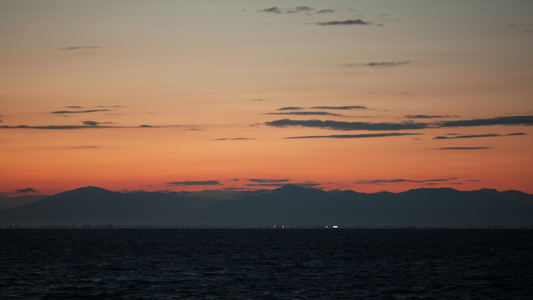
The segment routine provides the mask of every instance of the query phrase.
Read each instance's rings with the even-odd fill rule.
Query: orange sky
[[[533,192],[533,84],[533,21],[533,1],[231,1],[42,1],[10,0],[0,2],[0,141],[0,196],[13,196],[28,193],[51,194],[91,184],[113,190],[152,190],[259,189],[294,183],[326,189],[353,189],[361,192],[400,191],[422,187],[450,187],[462,190],[489,188]]]

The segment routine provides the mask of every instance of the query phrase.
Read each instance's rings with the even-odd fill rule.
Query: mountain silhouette
[[[96,187],[85,187],[61,193],[15,208],[0,210],[0,226],[20,225],[25,226],[58,225],[93,225],[112,224],[124,226],[149,225],[167,226],[218,227],[270,227],[274,225],[318,226],[335,225],[346,227],[371,226],[432,226],[443,227],[488,226],[523,227],[533,226],[533,195],[517,191],[499,192],[495,190],[461,191],[449,188],[421,188],[399,193],[359,193],[355,191],[328,191],[291,185],[287,185],[277,189],[243,193],[230,198],[200,197],[190,193],[133,192],[125,193],[115,192]]]

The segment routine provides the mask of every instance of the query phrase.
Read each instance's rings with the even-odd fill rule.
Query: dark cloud
[[[336,12],[332,9],[324,9],[320,10],[316,12],[318,14],[323,14],[332,13]]]
[[[63,50],[76,50],[93,49],[98,49],[102,47],[94,46],[72,46],[70,47],[60,49]]]
[[[302,107],[283,107],[276,110],[280,111],[293,110],[300,110],[304,108]]]
[[[445,147],[441,148],[436,148],[436,150],[479,150],[490,149],[493,147]]]
[[[67,108],[80,109],[85,107],[79,106],[64,106]]]
[[[398,61],[394,62],[373,62],[361,64],[348,64],[345,66],[350,67],[359,66],[378,67],[390,67],[399,66],[411,63],[410,61]]]
[[[511,116],[509,117],[499,117],[488,119],[480,119],[464,120],[437,122],[431,123],[412,122],[412,121],[397,123],[383,123],[361,122],[346,122],[327,120],[298,120],[284,119],[266,122],[265,125],[276,127],[281,127],[296,126],[346,131],[353,130],[374,130],[378,131],[383,130],[407,130],[433,128],[456,127],[490,126],[497,125],[533,125],[533,116]]]
[[[245,186],[252,187],[281,187],[286,185],[290,183],[284,182],[256,182],[258,183],[249,184],[245,184]],[[312,182],[308,181],[310,182],[298,183],[291,183],[289,184],[307,188],[315,187],[321,185],[318,183]]]
[[[449,121],[438,123],[439,127],[459,127],[482,126],[505,125],[533,125],[533,116],[509,116],[507,117],[499,117],[487,119],[479,119],[465,120]]]
[[[32,188],[27,188],[25,189],[16,189],[15,191],[19,193],[37,193],[38,191]]]
[[[314,10],[315,9],[305,6],[300,6],[293,8],[286,11],[285,13],[295,13],[306,12],[310,12]]]
[[[352,130],[402,130],[423,129],[428,127],[428,125],[424,123],[405,122],[401,123],[382,123],[360,122],[345,122],[326,120],[327,121],[317,120],[300,120],[283,119],[264,123],[266,125],[276,127],[299,126],[304,127],[319,128],[345,131]]]
[[[83,124],[89,126],[98,126],[99,124],[98,122],[92,121],[83,121]]]
[[[288,179],[245,179],[251,182],[260,183],[286,183],[290,180]]]
[[[255,140],[255,138],[245,138],[239,137],[241,138],[222,138],[216,139],[214,140],[221,141],[237,140]]]
[[[448,118],[457,117],[457,116],[439,115],[405,115],[406,118],[415,119],[424,119],[441,118]]]
[[[338,116],[343,116],[343,115],[326,112],[314,112],[302,111],[299,111],[295,112],[287,112],[271,113],[267,113],[267,115],[319,115]]]
[[[209,180],[205,181],[188,181],[174,182],[170,182],[164,183],[168,185],[181,186],[198,186],[217,185],[223,185],[217,180]]]
[[[259,186],[264,187],[280,187],[286,185],[286,183],[259,183],[255,184],[245,184],[245,186],[251,187],[255,187]]]
[[[326,109],[343,110],[360,109],[367,109],[367,107],[363,106],[313,106],[315,107],[311,107],[311,109]]]
[[[516,132],[518,133],[504,134],[505,135],[499,134],[492,134],[472,135],[463,135],[443,136],[438,136],[432,139],[455,139],[474,138],[493,137],[513,136],[518,136],[525,135],[527,134],[520,132]]]
[[[112,126],[97,126],[75,125],[53,125],[37,126],[19,125],[17,126],[0,126],[0,129],[29,129],[50,130],[74,130],[78,129],[99,128],[97,129],[106,128],[124,128],[126,127]]]
[[[86,113],[101,112],[110,111],[106,109],[92,109],[90,110],[69,111],[55,111],[50,113],[57,114],[67,114],[82,113]]]
[[[131,126],[119,126],[101,125],[102,123],[91,121],[83,121],[83,125],[56,125],[34,126],[23,125],[13,126],[0,126],[0,129],[28,129],[51,130],[66,130],[89,129],[114,129],[137,128],[160,128],[181,127],[178,125],[156,126],[149,125]],[[111,122],[105,122],[105,124],[109,124]]]
[[[362,138],[383,137],[405,136],[416,135],[422,135],[418,133],[385,133],[381,134],[377,133],[375,134],[368,134],[346,135],[335,135],[313,136],[304,136],[288,137],[284,139],[299,139],[320,138],[332,138],[341,139],[358,138]]]
[[[458,179],[454,177],[455,178],[434,179],[419,180],[403,179],[391,179],[369,180],[358,180],[353,183],[358,184],[375,184],[377,185],[385,183],[430,183],[447,182],[452,181]]]
[[[277,7],[270,7],[272,8],[267,8],[260,10],[260,12],[273,13],[280,13],[283,11]]]
[[[317,25],[325,26],[336,25],[368,25],[372,24],[372,23],[364,21],[360,19],[356,19],[352,20],[337,21],[321,22],[317,23]]]

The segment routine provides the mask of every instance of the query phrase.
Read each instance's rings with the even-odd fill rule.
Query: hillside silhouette
[[[375,227],[389,226],[484,227],[490,226],[521,227],[533,226],[533,195],[517,191],[499,192],[495,190],[461,191],[449,188],[422,188],[399,193],[382,192],[369,194],[347,190],[326,191],[289,185],[277,189],[243,193],[229,198],[197,196],[193,193],[131,192],[125,193],[115,192],[96,187],[85,187],[57,194],[22,206],[0,211],[0,225],[5,227],[15,225],[25,226],[70,225],[76,226],[112,224],[119,226],[221,227],[269,227],[280,225],[304,227],[308,226]]]

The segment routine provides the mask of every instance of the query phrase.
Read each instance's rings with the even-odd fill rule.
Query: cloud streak
[[[182,127],[178,125],[154,126],[150,125],[130,126],[122,126],[100,125],[102,123],[91,121],[83,121],[83,125],[55,125],[33,126],[24,125],[12,126],[7,125],[3,126],[0,126],[0,129],[25,129],[48,130],[68,130],[91,129],[118,129],[149,128],[163,128]]]
[[[337,21],[321,22],[317,23],[317,25],[326,26],[348,25],[371,25],[372,23],[364,21],[360,19],[353,19],[351,20]]]
[[[406,136],[417,135],[422,135],[419,133],[383,133],[381,134],[378,133],[374,134],[368,134],[346,135],[333,135],[311,136],[305,136],[287,137],[284,139],[302,139],[323,138],[347,139],[354,138],[363,138],[384,137]]]
[[[259,10],[259,12],[268,13],[279,14],[283,13],[288,14],[293,14],[302,13],[309,14],[315,11],[315,9],[311,7],[305,6],[298,6],[296,7],[290,8],[286,8],[272,7]],[[332,13],[335,11],[331,9],[322,9],[318,11],[316,11],[316,14],[323,14]]]
[[[299,6],[294,8],[293,8],[286,11],[285,13],[289,13],[290,14],[304,12],[308,13],[313,11],[315,9],[305,6]]]
[[[356,65],[372,67],[392,67],[404,65],[411,63],[411,61],[398,61],[394,62],[373,62],[362,64],[350,64],[347,66],[356,66]]]
[[[285,183],[289,182],[289,179],[245,179],[251,182],[258,183]]]
[[[300,120],[282,119],[269,122],[265,122],[265,125],[275,127],[288,127],[293,126],[328,129],[344,131],[359,130],[369,130],[373,131],[388,130],[408,130],[432,128],[463,127],[485,126],[506,125],[533,125],[533,116],[512,116],[508,117],[498,117],[487,119],[478,119],[438,122],[431,123],[415,122],[410,121],[397,123],[388,123],[384,122],[380,123],[366,122],[345,122],[329,120]]]
[[[311,107],[311,109],[321,109],[340,110],[349,110],[358,109],[365,110],[368,108],[364,106],[313,106],[315,107]]]
[[[436,150],[479,150],[492,149],[492,147],[445,147],[441,148],[436,148]]]
[[[357,184],[371,184],[376,185],[394,183],[429,183],[448,182],[453,181],[457,179],[458,178],[452,177],[454,178],[433,179],[420,180],[404,179],[390,179],[368,180],[358,180],[353,183]]]
[[[69,114],[82,113],[86,113],[101,112],[110,111],[107,109],[92,109],[90,110],[84,110],[74,111],[70,110],[56,111],[50,112],[53,114]]]
[[[518,132],[517,133],[505,134],[504,135],[500,134],[491,134],[471,135],[464,135],[444,136],[438,136],[432,139],[462,139],[475,138],[494,137],[514,136],[519,136],[526,135],[526,133]]]
[[[302,107],[283,107],[276,110],[280,111],[295,110],[301,110],[305,108]]]
[[[268,115],[320,115],[325,116],[323,115],[332,116],[336,116],[340,117],[344,115],[325,112],[318,112],[300,111],[295,111],[293,112],[287,112],[269,113],[265,113]]]
[[[506,117],[498,117],[486,119],[459,120],[455,121],[449,121],[438,123],[441,127],[462,127],[483,126],[506,125],[533,125],[533,116],[508,116]]]
[[[425,119],[442,118],[448,118],[457,117],[457,116],[439,115],[405,115],[406,118],[415,119]]]
[[[72,46],[70,47],[63,48],[60,50],[79,50],[94,49],[98,49],[102,47],[94,46]]]
[[[165,183],[166,185],[179,186],[200,186],[219,185],[223,185],[217,180],[209,180],[205,181],[183,181],[169,182]]]
[[[345,122],[326,120],[327,121],[317,120],[300,120],[282,119],[264,123],[268,126],[279,127],[299,126],[304,127],[319,128],[337,130],[345,131],[358,130],[373,130],[377,131],[386,130],[400,130],[423,129],[429,127],[424,123],[405,122],[401,123],[383,123],[361,122]]]

